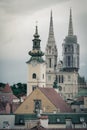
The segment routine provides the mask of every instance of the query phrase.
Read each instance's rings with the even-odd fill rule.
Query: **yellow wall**
[[[49,113],[55,111],[57,111],[57,109],[51,102],[40,90],[40,89],[37,88],[37,89],[32,92],[27,98],[18,108],[15,112],[17,114],[26,114],[35,113],[33,112],[34,110],[34,100],[36,99],[40,99],[42,104],[42,108],[43,112],[48,112]]]
[[[28,77],[27,90],[27,97],[32,91],[32,86],[46,87],[46,64],[44,63],[37,63],[34,67],[32,64],[28,64]],[[33,79],[32,76],[33,73],[37,74],[36,75],[36,79]],[[43,79],[43,75],[44,73],[44,77]]]

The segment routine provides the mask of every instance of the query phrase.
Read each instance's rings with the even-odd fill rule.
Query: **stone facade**
[[[51,12],[50,23],[49,30],[49,34],[47,43],[45,53],[46,67],[46,87],[53,87],[53,83],[55,78],[55,73],[57,65],[57,57],[58,55],[57,48],[54,36],[53,24],[52,11]]]
[[[51,14],[50,23],[49,34],[48,41],[46,47],[45,55],[46,63],[46,86],[49,87],[53,87],[53,85],[55,78],[57,78],[59,89],[61,89],[61,91],[59,91],[64,98],[66,99],[70,98],[71,99],[75,97],[78,93],[78,78],[79,62],[79,44],[77,43],[77,39],[76,35],[73,34],[73,30],[72,15],[71,8],[70,10],[69,27],[68,32],[68,36],[66,36],[62,45],[63,58],[63,62],[62,60],[57,62],[57,58],[58,56],[57,51],[58,53],[57,49],[54,36],[53,26],[52,11]]]
[[[78,93],[78,73],[76,72],[66,72],[60,71],[60,73],[59,71],[57,76],[58,78],[58,82],[59,90],[61,94],[64,98],[65,99],[73,99]]]

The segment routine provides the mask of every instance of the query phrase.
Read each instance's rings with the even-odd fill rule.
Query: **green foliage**
[[[3,88],[4,88],[6,84],[4,83],[0,83],[0,87]]]
[[[26,84],[18,83],[11,86],[11,87],[14,95],[18,97],[19,98],[24,95],[26,95],[27,89],[27,85]]]

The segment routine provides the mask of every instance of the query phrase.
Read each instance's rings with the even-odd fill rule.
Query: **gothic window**
[[[33,80],[34,79],[36,79],[36,74],[34,72],[32,75]]]
[[[63,83],[64,82],[64,78],[63,75],[59,75],[58,80],[59,83]]]
[[[67,52],[67,48],[65,46],[65,52]]]
[[[43,75],[43,80],[44,78],[44,73]]]
[[[60,84],[60,74],[58,79],[59,81]]]
[[[64,78],[63,75],[61,76],[62,84],[64,82]]]
[[[51,58],[49,58],[49,68],[51,68]]]
[[[68,56],[68,66],[70,66],[70,56]]]

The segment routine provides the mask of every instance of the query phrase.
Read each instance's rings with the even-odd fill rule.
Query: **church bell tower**
[[[35,89],[37,88],[35,87],[45,87],[46,85],[46,66],[45,62],[42,57],[44,54],[41,50],[40,45],[41,40],[38,38],[40,37],[38,33],[38,27],[36,26],[34,37],[33,41],[32,39],[33,43],[33,47],[31,51],[29,51],[29,55],[31,56],[29,60],[28,62],[27,60],[28,68],[28,76],[27,91],[27,95],[28,95]]]

